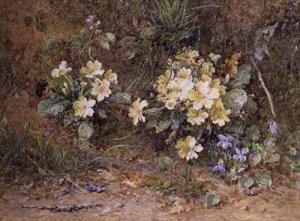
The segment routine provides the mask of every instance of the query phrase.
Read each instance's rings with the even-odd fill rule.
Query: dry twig
[[[267,96],[270,106],[271,112],[274,118],[276,118],[276,114],[274,108],[274,106],[271,94],[266,86],[262,77],[262,74],[257,65],[252,57],[251,58],[252,63],[258,74],[259,79],[262,86]]]

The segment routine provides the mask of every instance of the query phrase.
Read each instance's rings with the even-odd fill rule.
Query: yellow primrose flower
[[[217,61],[222,58],[221,55],[212,53],[210,53],[209,56],[210,59],[215,63],[219,62]]]
[[[207,112],[199,110],[196,110],[192,108],[190,108],[187,114],[187,121],[193,125],[197,125],[199,126],[203,123],[205,122],[206,118],[208,118],[208,116],[209,116]]]
[[[158,77],[158,78],[157,82],[155,86],[158,92],[158,93],[165,94],[167,93],[167,86],[170,80],[172,80],[174,77],[174,72],[170,70],[166,70],[166,72]]]
[[[210,77],[215,73],[215,69],[212,63],[210,62],[204,62],[201,67],[201,73],[203,76],[207,76]]]
[[[187,98],[188,93],[194,86],[193,82],[190,80],[185,79],[176,77],[172,81],[171,80],[167,86],[168,93],[167,94],[168,99],[177,101],[175,100],[185,101]]]
[[[216,88],[219,92],[221,96],[224,96],[226,93],[226,87],[223,85],[221,85],[221,80],[219,79],[216,79],[212,80],[211,86],[212,88]]]
[[[178,100],[181,95],[181,88],[180,86],[176,80],[175,78],[174,80],[170,81],[168,85],[167,86],[167,95],[168,99],[173,100]]]
[[[184,67],[182,68],[181,68],[177,74],[178,77],[181,78],[186,79],[191,81],[193,80],[192,71],[192,70],[188,68],[188,69]]]
[[[112,92],[111,91],[109,87],[110,87],[110,82],[108,80],[104,79],[101,81],[100,79],[96,78],[92,84],[91,95],[95,96],[97,97],[97,101],[99,102],[105,99],[105,98],[110,96]]]
[[[196,60],[199,56],[199,52],[195,50],[189,50],[185,51],[177,55],[176,58],[178,60],[187,61],[185,62],[191,63],[191,64],[196,62]]]
[[[196,153],[203,151],[203,148],[201,144],[197,145],[196,144],[196,140],[194,137],[190,136],[189,136],[184,139],[186,140],[179,140],[176,145],[176,149],[178,149],[178,153],[181,158],[185,158],[187,161],[198,158],[198,154]]]
[[[231,110],[229,110],[225,109],[224,105],[221,99],[219,99],[215,102],[214,107],[210,115],[210,117],[213,123],[219,125],[221,127],[225,125],[226,123],[230,121],[230,118],[228,117],[231,112]]]
[[[110,82],[113,83],[117,84],[118,83],[117,79],[117,75],[118,74],[114,73],[111,69],[109,70],[104,74],[104,78]]]
[[[148,106],[148,102],[145,100],[141,101],[141,100],[139,97],[137,100],[133,102],[132,106],[129,110],[129,117],[133,118],[133,124],[136,125],[137,125],[139,121],[144,122],[146,121],[146,119],[143,115],[143,108],[147,106]]]
[[[86,118],[87,116],[92,117],[94,113],[94,111],[92,107],[96,104],[96,101],[92,99],[87,100],[87,98],[82,96],[78,98],[78,100],[73,103],[73,108],[75,112],[75,116]]]
[[[189,91],[188,95],[188,99],[192,101],[193,103],[193,108],[196,110],[200,110],[203,106],[203,98],[202,94],[198,91],[193,89]]]
[[[59,67],[52,70],[51,75],[54,78],[58,78],[63,75],[67,74],[67,73],[72,71],[72,68],[68,67],[70,68],[67,68],[67,63],[66,61],[62,61],[59,66]]]
[[[82,67],[80,71],[80,73],[84,75],[85,77],[90,78],[94,78],[96,76],[102,76],[104,74],[104,70],[100,69],[102,68],[102,62],[101,64],[98,60],[94,61],[96,62],[88,61],[86,67]]]
[[[202,96],[202,100],[201,101],[204,107],[208,109],[212,108],[212,106],[214,102],[214,100],[219,98],[220,96],[220,94],[217,88],[212,88],[210,87],[210,83],[206,81],[207,82],[204,82],[200,81],[196,86],[197,91],[199,91],[200,92]]]
[[[174,100],[167,100],[165,104],[166,108],[170,110],[174,110],[176,106],[176,101]]]

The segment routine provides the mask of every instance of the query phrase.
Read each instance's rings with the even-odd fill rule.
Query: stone
[[[268,174],[265,173],[263,174],[258,175],[257,179],[256,177],[256,181],[259,186],[266,187],[270,187],[272,184],[272,177]]]
[[[242,177],[239,181],[239,185],[242,189],[246,189],[249,190],[254,184],[254,179],[250,177]]]
[[[106,35],[105,36],[108,41],[108,42],[113,43],[116,41],[116,36],[112,33],[108,32],[104,34]]]
[[[216,206],[220,204],[221,202],[221,198],[219,193],[217,192],[210,192],[206,194],[204,199],[204,203],[207,208],[211,208]]]

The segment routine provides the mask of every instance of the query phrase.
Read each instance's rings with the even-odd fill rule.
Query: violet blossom
[[[271,121],[269,125],[269,129],[270,133],[274,136],[278,135],[278,127],[276,122],[275,121]]]
[[[240,149],[236,148],[235,150],[235,154],[233,156],[234,159],[242,163],[246,161],[247,159],[246,155],[248,154],[249,150],[248,148],[244,148]]]
[[[101,23],[98,19],[96,22],[96,16],[92,15],[88,16],[88,17],[85,22],[87,23],[85,24],[89,27],[88,28],[90,31],[97,30]]]
[[[233,146],[233,142],[234,138],[233,137],[229,135],[230,136],[226,136],[221,134],[219,136],[218,134],[219,143],[218,141],[217,146],[221,147],[225,150],[229,149],[227,148],[232,148]]]
[[[214,169],[212,169],[214,173],[219,173],[223,175],[226,173],[226,170],[224,165],[219,163],[212,168]]]

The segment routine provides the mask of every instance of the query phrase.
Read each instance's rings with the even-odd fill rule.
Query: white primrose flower
[[[141,101],[141,100],[139,97],[137,100],[132,103],[132,107],[129,110],[129,117],[133,118],[133,124],[136,125],[137,125],[139,121],[144,122],[146,121],[146,119],[143,115],[143,107],[144,109],[147,105],[148,107],[148,102],[145,100]]]
[[[95,100],[91,99],[88,100],[86,97],[82,96],[78,98],[78,100],[73,103],[73,108],[75,112],[75,116],[81,117],[84,118],[89,117],[87,116],[92,117],[94,113],[93,107],[95,106],[96,102]]]
[[[98,60],[94,61],[96,62],[88,61],[86,67],[82,67],[80,71],[80,73],[86,77],[87,78],[93,78],[97,76],[102,76],[104,74],[104,70],[100,68],[102,68],[102,62],[101,64]]]
[[[68,73],[72,71],[72,68],[68,67],[70,68],[67,68],[67,62],[65,61],[61,61],[61,62],[58,68],[53,69],[51,73],[51,76],[54,78],[59,78],[59,77]]]
[[[110,82],[108,80],[104,79],[101,81],[100,79],[96,78],[94,82],[90,85],[92,85],[91,94],[92,95],[97,97],[97,101],[99,102],[110,96],[112,92],[111,91],[109,87],[110,87]]]
[[[187,161],[198,158],[198,154],[196,153],[203,151],[203,146],[200,144],[196,145],[196,140],[194,137],[190,136],[189,136],[184,139],[186,140],[179,140],[176,145],[176,149],[178,149],[178,153],[181,158],[185,158]]]
[[[217,88],[212,88],[210,87],[210,83],[207,81],[203,82],[201,81],[196,85],[197,91],[199,91],[201,94],[202,98],[200,101],[201,106],[203,106],[208,109],[211,109],[214,103],[214,100],[218,99],[220,96],[220,94]]]

